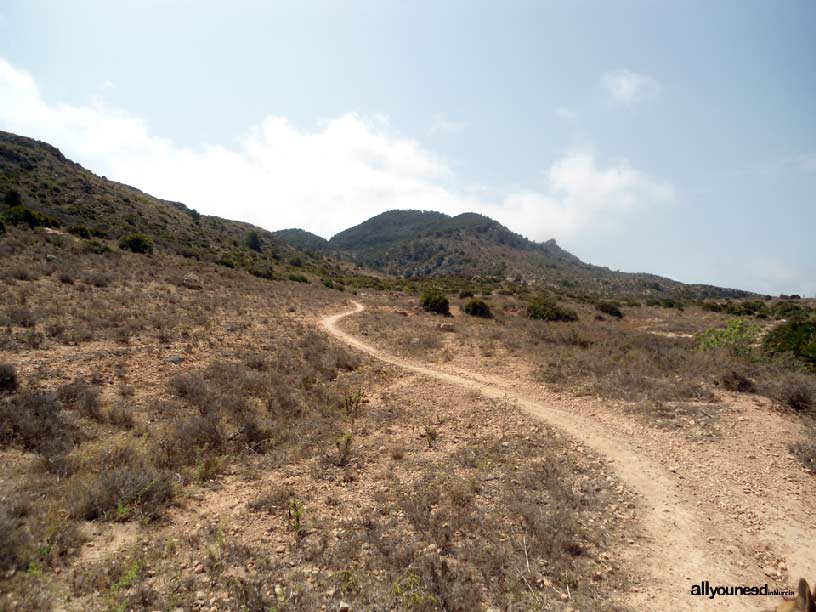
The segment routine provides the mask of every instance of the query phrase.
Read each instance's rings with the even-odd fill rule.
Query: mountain
[[[412,276],[425,276],[459,274],[468,275],[499,275],[531,272],[537,263],[581,265],[578,258],[557,246],[554,239],[544,243],[536,243],[516,234],[489,217],[472,213],[465,213],[454,217],[431,211],[398,210],[385,212],[334,236],[328,243],[338,250],[347,252],[355,259],[368,266],[390,273]],[[514,260],[517,253],[523,253],[527,262]]]
[[[509,230],[493,219],[470,212],[453,217],[433,211],[399,210],[384,212],[327,240],[298,228],[271,232],[247,223],[203,215],[181,203],[155,198],[137,189],[93,174],[48,144],[0,130],[0,217],[30,209],[46,224],[59,225],[70,232],[93,239],[114,240],[136,233],[147,237],[160,248],[192,258],[246,270],[262,278],[303,278],[301,271],[321,277],[327,285],[352,283],[361,287],[405,287],[405,280],[455,276],[486,280],[496,285],[510,280],[541,287],[597,294],[664,295],[693,298],[749,296],[748,292],[703,285],[687,285],[651,274],[617,272],[585,263],[557,245],[554,239],[539,244]],[[360,265],[380,274],[360,272]]]
[[[328,241],[302,230],[285,230],[275,234],[295,246],[348,259],[377,271],[399,277],[415,279],[458,276],[501,282],[509,280],[556,289],[574,290],[599,294],[691,298],[742,297],[753,295],[748,292],[705,285],[690,285],[648,273],[624,273],[582,262],[579,258],[558,246],[554,238],[541,243],[532,241],[510,230],[491,218],[474,213],[465,213],[452,217],[435,211],[391,210],[335,235]]]
[[[557,245],[554,238],[541,243],[532,241],[510,230],[491,218],[473,213],[465,213],[453,217],[434,211],[394,210],[383,213],[338,234],[322,245],[322,249],[351,259],[370,268],[393,275],[411,278],[462,276],[475,278],[514,279],[551,288],[576,289],[602,294],[669,295],[697,298],[714,297],[737,297],[750,295],[746,292],[703,285],[688,285],[652,274],[615,272],[607,268],[588,264]]]

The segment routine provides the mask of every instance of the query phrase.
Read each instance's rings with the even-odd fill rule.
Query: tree
[[[449,315],[449,303],[446,295],[438,289],[430,289],[423,292],[420,298],[420,304],[424,310],[440,314]]]
[[[263,249],[263,245],[261,239],[259,235],[256,231],[252,231],[247,235],[246,242],[248,248],[256,252],[261,253]]]
[[[463,309],[465,313],[471,316],[481,318],[493,318],[493,315],[488,304],[484,301],[479,299],[471,299],[465,304]]]
[[[13,190],[6,193],[4,199],[5,204],[10,207],[18,206],[22,206],[22,198],[19,192],[15,190]]]
[[[131,235],[121,238],[119,242],[120,249],[127,250],[140,254],[149,254],[153,252],[153,242],[149,237],[139,234],[131,234]]]

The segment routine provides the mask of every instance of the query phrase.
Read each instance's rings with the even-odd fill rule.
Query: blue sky
[[[486,213],[536,241],[551,238],[586,261],[616,269],[654,272],[689,282],[703,282],[773,293],[816,294],[816,3],[810,2],[229,2],[149,0],[127,2],[0,0],[0,128],[47,140],[90,169],[162,197],[180,200],[202,212],[251,221],[271,230],[296,225],[326,236],[390,208],[434,209],[453,214],[469,210]]]

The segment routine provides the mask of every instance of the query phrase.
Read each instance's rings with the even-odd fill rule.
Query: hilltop
[[[559,246],[554,238],[538,243],[516,233],[491,218],[474,213],[465,213],[452,217],[435,211],[391,210],[337,234],[328,240],[301,230],[290,229],[276,232],[276,236],[296,247],[348,259],[372,269],[398,277],[413,278],[463,277],[499,281],[511,280],[556,290],[578,290],[597,294],[673,296],[698,299],[712,297],[747,297],[748,292],[705,285],[687,285],[671,279],[647,273],[624,273],[586,263]]]

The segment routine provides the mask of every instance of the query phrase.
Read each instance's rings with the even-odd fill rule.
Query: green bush
[[[422,293],[420,297],[420,304],[425,311],[441,314],[450,315],[448,297],[441,291],[434,289],[429,289]]]
[[[760,329],[757,325],[747,323],[743,318],[736,318],[729,321],[725,328],[710,329],[703,332],[696,337],[696,345],[703,350],[710,350],[718,348],[728,349],[735,354],[746,354],[750,352],[753,344],[758,336]]]
[[[473,317],[486,318],[492,318],[493,315],[488,304],[482,300],[476,299],[472,299],[465,304],[463,309],[465,313]]]
[[[573,322],[579,319],[575,311],[563,308],[554,302],[540,297],[529,302],[527,308],[527,315],[530,319],[561,322]]]
[[[303,283],[309,283],[309,281],[307,277],[301,274],[290,274],[287,278],[291,281]]]
[[[259,235],[256,231],[251,231],[246,238],[246,243],[248,248],[256,252],[260,253],[263,251],[263,247],[261,239]]]
[[[465,289],[459,291],[458,296],[461,299],[473,298],[475,293],[471,290]]]
[[[121,238],[119,242],[119,248],[125,250],[129,250],[135,253],[142,254],[149,254],[153,252],[153,243],[150,238],[141,234],[135,233]]]
[[[816,365],[816,320],[795,319],[780,325],[767,336],[764,343],[765,349],[772,354],[781,353],[791,353],[797,357],[806,361],[812,365]]]
[[[13,190],[6,193],[4,197],[4,203],[9,207],[13,207],[22,206],[22,198],[19,192],[15,190]]]
[[[1,218],[0,221],[0,234],[1,234],[5,233],[6,229],[4,221]]]
[[[68,232],[79,237],[83,239],[90,239],[92,235],[90,230],[86,226],[80,225],[76,225],[68,228]]]
[[[59,227],[62,223],[57,219],[50,216],[30,209],[22,205],[18,205],[10,208],[4,215],[5,221],[16,226],[23,224],[27,225],[32,229],[39,227]]]
[[[620,305],[616,302],[608,301],[598,302],[596,305],[596,309],[600,312],[619,319],[623,318],[623,313],[620,309]]]
[[[800,304],[793,301],[780,301],[773,305],[770,312],[778,319],[788,319],[806,315],[806,309]]]

